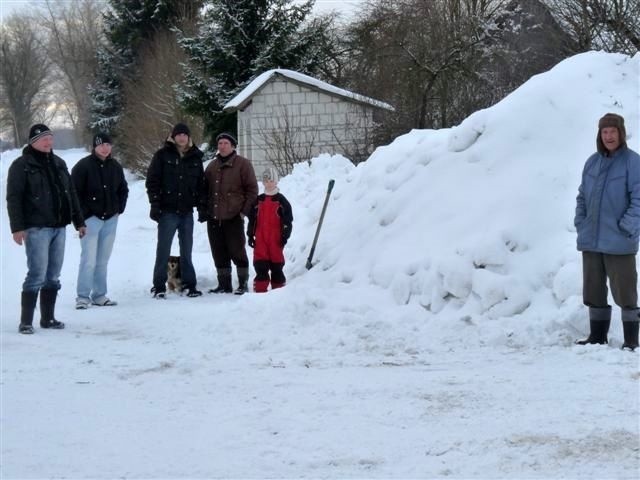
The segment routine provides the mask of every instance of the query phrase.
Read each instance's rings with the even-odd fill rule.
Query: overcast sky
[[[332,11],[336,11],[342,14],[352,14],[359,4],[365,3],[361,0],[316,0],[314,8],[314,11],[318,13],[326,13]]]
[[[4,17],[8,15],[14,11],[19,8],[26,8],[30,2],[23,0],[0,0],[0,20],[4,20]]]
[[[362,4],[364,0],[316,0],[314,10],[317,13],[327,13],[331,11],[335,11],[340,13],[344,16],[352,15],[358,5]],[[33,8],[34,5],[45,4],[45,0],[0,0],[0,21],[6,16],[19,9],[24,9]],[[70,2],[75,0],[66,0]]]

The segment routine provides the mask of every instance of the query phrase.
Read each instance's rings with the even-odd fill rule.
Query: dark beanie
[[[182,123],[177,123],[173,128],[171,135],[171,138],[175,138],[178,134],[185,134],[189,136],[190,136],[190,130],[189,128],[186,124]]]
[[[617,128],[619,133],[621,147],[622,146],[626,145],[626,130],[623,117],[617,114],[611,113],[607,113],[600,119],[598,124],[597,147],[599,152],[604,153],[606,150],[602,141],[601,136],[602,129],[609,127],[613,127]]]
[[[94,148],[102,144],[112,144],[112,142],[111,138],[108,134],[104,133],[99,133],[94,136],[93,141],[93,148]]]
[[[225,132],[220,134],[216,137],[216,143],[220,141],[222,139],[227,139],[235,148],[237,145],[237,141],[235,137],[229,133]]]
[[[46,125],[42,124],[35,124],[30,128],[29,135],[29,144],[31,145],[39,139],[47,135],[54,135],[51,131]]]

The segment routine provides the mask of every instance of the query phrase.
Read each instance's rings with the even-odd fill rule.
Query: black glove
[[[291,232],[290,228],[286,224],[282,226],[281,243],[284,248],[290,236]]]
[[[252,248],[256,247],[255,246],[255,237],[253,236],[249,236],[248,239],[248,245]]]
[[[156,206],[152,206],[150,210],[150,214],[149,215],[152,220],[158,223],[162,213],[162,212],[160,208]]]
[[[209,220],[208,214],[203,210],[198,210],[198,222],[203,223]]]

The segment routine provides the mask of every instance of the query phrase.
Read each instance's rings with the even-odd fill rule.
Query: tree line
[[[16,12],[2,22],[0,58],[0,133],[18,146],[24,144],[30,124],[61,119],[73,128],[78,145],[86,144],[94,131],[105,131],[116,137],[117,154],[130,169],[144,171],[151,156],[176,121],[188,122],[197,139],[210,140],[223,130],[235,132],[237,116],[223,112],[222,107],[257,75],[271,68],[289,68],[391,104],[396,110],[379,117],[372,141],[378,146],[414,128],[439,128],[453,126],[477,110],[492,105],[530,78],[572,55],[591,50],[636,54],[640,49],[640,0],[366,0],[352,17],[342,18],[338,14],[312,15],[313,1],[295,2],[287,0],[46,0],[39,9]]]

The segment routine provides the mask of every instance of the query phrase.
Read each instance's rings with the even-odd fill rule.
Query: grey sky
[[[314,8],[314,12],[319,13],[327,13],[331,11],[335,11],[341,14],[345,17],[352,15],[357,7],[363,3],[363,0],[316,0]],[[0,0],[0,22],[6,16],[17,10],[25,10],[33,7],[39,4],[45,4],[44,0]],[[76,0],[65,0],[71,2]]]

